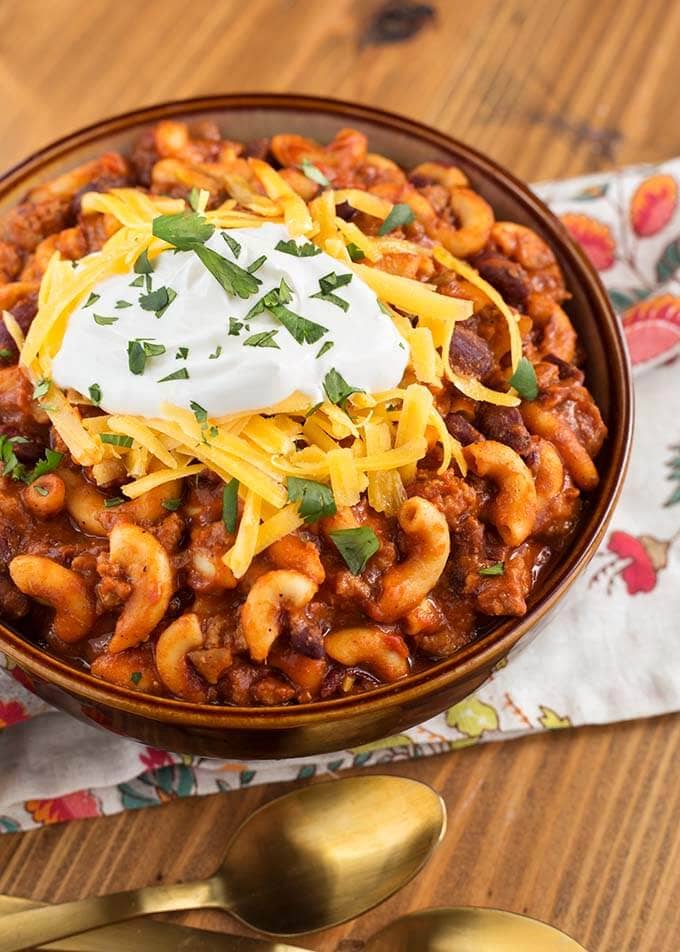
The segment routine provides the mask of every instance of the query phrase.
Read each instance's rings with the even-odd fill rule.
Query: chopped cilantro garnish
[[[222,519],[226,529],[230,533],[234,533],[236,529],[238,510],[238,496],[239,482],[236,478],[232,478],[229,482],[225,484],[223,491],[222,512]]]
[[[266,261],[266,255],[262,255],[253,262],[247,266],[247,270],[250,274],[254,274]]]
[[[145,275],[153,273],[154,268],[148,257],[148,251],[144,250],[140,255],[135,262],[133,268],[134,272],[139,275]]]
[[[184,346],[179,347],[175,356],[175,359],[179,359],[186,360],[189,354],[189,348]]]
[[[350,242],[347,246],[347,250],[350,257],[353,262],[359,262],[364,260],[365,256],[364,252],[354,242]]]
[[[319,350],[316,355],[316,359],[318,359],[325,355],[326,353],[332,349],[334,345],[334,341],[326,341]]]
[[[32,398],[35,400],[39,400],[46,395],[49,390],[51,383],[50,379],[40,379],[33,388]]]
[[[256,316],[265,311],[269,311],[289,332],[299,344],[317,342],[329,329],[290,310],[284,305],[292,299],[292,291],[283,278],[279,288],[270,291],[257,301],[247,314],[246,319]]]
[[[215,227],[210,223],[198,212],[185,210],[177,214],[157,216],[152,223],[153,235],[184,251],[194,250],[198,246],[202,246],[212,235]]]
[[[165,353],[165,347],[161,345],[139,340],[128,341],[127,354],[128,352],[128,365],[131,373],[137,375],[143,375],[148,357],[160,356]]]
[[[197,245],[193,249],[204,265],[227,293],[246,299],[257,292],[261,283],[259,279],[238,265],[231,262],[212,250],[202,245]]]
[[[193,211],[201,213],[204,211],[210,198],[210,192],[206,189],[200,189],[196,187],[192,187],[188,196],[188,203]]]
[[[38,460],[27,482],[32,482],[42,476],[49,474],[58,468],[63,459],[63,454],[46,447],[44,458]]]
[[[99,315],[95,313],[93,315],[94,321],[97,325],[102,326],[108,326],[115,323],[120,319],[117,317],[108,317]]]
[[[309,408],[309,409],[305,414],[305,419],[307,419],[313,415],[323,404],[323,401],[320,401]]]
[[[211,439],[215,439],[218,435],[219,432],[217,427],[213,425],[209,428],[209,435]]]
[[[142,673],[138,671],[134,671],[130,676],[130,680],[135,686],[139,685],[142,680]]]
[[[167,510],[172,512],[177,511],[180,507],[182,502],[181,498],[170,498],[162,501],[161,506]]]
[[[356,575],[360,574],[371,556],[377,552],[380,547],[380,543],[374,531],[368,526],[331,531],[329,535],[352,574]]]
[[[16,445],[29,442],[26,438],[18,436],[13,437],[9,437],[4,434],[0,434],[0,462],[2,465],[2,475],[6,477],[12,476],[14,480],[26,479],[26,467],[20,462],[15,453],[14,449]]]
[[[408,204],[400,203],[396,203],[392,208],[390,212],[379,228],[378,233],[381,236],[385,235],[403,225],[407,225],[413,222],[415,216],[412,210]]]
[[[89,395],[94,405],[99,406],[102,398],[102,393],[100,385],[94,382],[89,388]]]
[[[239,242],[226,232],[224,231],[221,233],[224,240],[234,255],[235,259],[239,257],[241,250],[241,246]]]
[[[313,298],[318,298],[335,305],[347,312],[349,306],[348,302],[334,293],[335,290],[350,283],[353,277],[353,274],[343,274],[339,275],[332,271],[331,273],[319,279],[320,291],[310,296]]]
[[[314,481],[296,477],[288,477],[287,481],[288,501],[292,502],[299,501],[299,513],[306,523],[312,523],[323,517],[332,515],[336,513],[336,506],[332,491],[328,486]]]
[[[121,309],[131,307],[132,305],[131,303],[121,299],[116,302],[115,307],[117,309]]]
[[[185,368],[181,368],[181,369],[170,374],[165,377],[158,380],[157,383],[164,382],[169,382],[175,380],[185,379],[189,379],[189,371]]]
[[[84,308],[89,307],[95,303],[100,299],[100,295],[95,293],[96,292],[91,292],[89,295],[87,300],[83,306]]]
[[[347,399],[354,393],[365,392],[360,388],[354,387],[347,383],[339,372],[333,367],[326,375],[324,379],[323,386],[324,391],[330,402],[337,405],[343,406]]]
[[[103,433],[99,435],[102,442],[108,444],[126,448],[131,448],[133,445],[133,438],[126,435],[114,433]]]
[[[308,160],[304,159],[299,167],[306,177],[317,184],[323,187],[329,187],[331,184],[328,178],[312,163]]]
[[[219,358],[221,354],[223,349],[221,345],[218,345],[216,349],[213,353],[209,355],[209,359],[211,360]]]
[[[156,290],[140,296],[139,301],[141,307],[145,310],[156,312],[163,310],[171,303],[169,295],[169,291],[167,287],[163,286]]]
[[[479,575],[484,576],[500,576],[504,574],[504,562],[499,562],[479,569]]]
[[[125,503],[125,498],[121,497],[113,497],[107,498],[104,502],[104,506],[106,509],[115,508]]]
[[[207,421],[208,417],[208,413],[206,409],[201,406],[201,405],[194,401],[190,401],[190,407],[198,423],[203,424]]]
[[[239,332],[244,327],[243,323],[239,321],[232,317],[229,317],[229,323],[228,336],[239,336]]]
[[[272,330],[255,334],[243,341],[243,346],[264,347],[280,349],[274,338],[278,333],[277,329]]]
[[[45,497],[49,494],[49,490],[43,486],[35,485],[34,490],[39,496]]]
[[[533,364],[526,357],[522,357],[519,362],[516,370],[510,380],[510,384],[522,398],[529,401],[533,401],[537,398],[539,391],[537,379]]]
[[[144,275],[140,275],[136,278],[130,283],[129,287],[133,287],[138,288],[144,286]]]
[[[275,247],[275,250],[289,254],[298,257],[308,257],[317,255],[321,253],[321,249],[312,243],[307,241],[298,246],[294,238],[289,240],[280,240]]]
[[[4,348],[0,348],[0,359],[4,360],[12,357],[12,351],[8,348],[2,347]]]

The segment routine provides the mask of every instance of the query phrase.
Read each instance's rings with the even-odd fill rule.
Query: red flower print
[[[627,309],[622,316],[622,320],[632,361],[635,364],[647,362],[672,351],[680,344],[680,298],[665,294],[639,302]]]
[[[23,706],[17,701],[4,702],[0,699],[0,729],[19,723],[28,719],[28,715]]]
[[[584,214],[568,212],[562,215],[560,219],[571,235],[581,246],[596,269],[603,272],[614,265],[616,247],[615,240],[608,225]]]
[[[42,825],[47,825],[70,820],[97,817],[101,815],[101,804],[90,790],[83,790],[58,798],[28,801],[25,805],[26,810],[36,822]]]
[[[147,747],[144,753],[140,754],[140,759],[143,765],[149,770],[154,770],[163,767],[174,765],[175,761],[172,755],[167,752]]]
[[[677,205],[678,195],[678,188],[675,179],[669,174],[658,174],[649,177],[640,183],[634,193],[630,204],[630,219],[633,230],[640,237],[648,237],[656,234],[666,226],[672,217]]]
[[[595,573],[590,582],[591,586],[603,577],[607,578],[607,594],[611,593],[615,579],[620,576],[624,582],[629,596],[653,591],[657,583],[658,573],[668,565],[668,552],[677,537],[667,540],[660,540],[650,535],[642,535],[638,537],[622,531],[613,531],[609,537],[607,549],[614,557],[610,559]],[[599,552],[598,556],[604,556],[605,552]]]

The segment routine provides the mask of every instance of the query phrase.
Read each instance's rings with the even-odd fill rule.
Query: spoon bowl
[[[424,783],[400,777],[364,775],[300,788],[263,806],[244,821],[229,840],[221,868],[212,878],[194,883],[155,886],[20,912],[0,919],[0,952],[18,952],[92,929],[149,914],[206,907],[221,908],[254,929],[274,935],[288,936],[321,930],[359,916],[408,883],[423,866],[446,832],[446,809],[440,797]]]
[[[459,907],[429,909],[404,916],[392,922],[369,940],[363,952],[587,952],[576,941],[555,928],[535,919],[495,909]]]

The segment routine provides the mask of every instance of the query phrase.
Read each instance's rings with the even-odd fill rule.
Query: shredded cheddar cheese
[[[196,208],[215,227],[257,227],[266,221],[284,221],[291,235],[309,240],[348,267],[372,289],[409,347],[409,365],[400,386],[382,394],[355,392],[339,405],[327,401],[314,409],[299,391],[275,406],[217,419],[199,419],[188,410],[164,404],[161,418],[148,419],[120,414],[81,415],[81,407],[92,406],[86,395],[62,391],[48,379],[52,360],[59,350],[70,315],[100,280],[129,271],[144,251],[152,259],[170,246],[151,232],[155,217],[184,211],[185,201],[150,195],[130,187],[82,196],[83,211],[108,215],[119,224],[100,252],[86,256],[74,267],[55,253],[49,262],[40,287],[37,315],[25,337],[11,313],[3,312],[4,324],[19,350],[21,363],[32,381],[50,383],[41,404],[76,462],[89,468],[99,485],[127,476],[121,493],[132,500],[162,485],[197,475],[207,466],[227,482],[236,478],[243,506],[235,538],[223,561],[237,579],[243,577],[255,555],[303,525],[298,502],[289,501],[286,478],[296,476],[330,485],[337,508],[355,506],[365,492],[373,510],[396,516],[425,454],[438,446],[441,473],[454,463],[463,475],[468,471],[461,445],[449,433],[434,398],[448,380],[470,398],[510,407],[520,403],[515,391],[498,392],[453,370],[448,356],[456,324],[472,316],[473,302],[440,294],[434,286],[375,267],[386,254],[425,255],[478,287],[504,317],[508,330],[512,371],[522,355],[517,317],[496,291],[473,268],[438,245],[428,248],[393,236],[372,237],[337,215],[337,206],[345,201],[362,213],[384,220],[394,208],[391,202],[359,189],[324,190],[308,206],[283,176],[262,160],[251,158],[234,167],[241,171],[219,173],[230,198],[215,210],[205,211],[209,192],[199,191]]]

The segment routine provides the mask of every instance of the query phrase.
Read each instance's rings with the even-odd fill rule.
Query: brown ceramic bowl
[[[210,757],[277,758],[318,754],[364,744],[395,733],[430,718],[477,689],[512,649],[525,644],[541,629],[593,555],[604,534],[625,475],[631,436],[632,414],[631,377],[621,330],[594,270],[547,208],[520,182],[489,159],[444,134],[412,120],[361,105],[298,95],[246,94],[209,97],[158,105],[97,123],[34,154],[0,179],[0,212],[14,205],[28,188],[109,149],[127,149],[141,131],[161,118],[213,118],[232,139],[245,140],[287,130],[328,141],[340,127],[350,125],[368,134],[371,148],[408,167],[429,159],[459,164],[494,208],[497,216],[533,227],[556,252],[573,296],[567,308],[588,354],[588,382],[611,433],[597,461],[603,479],[587,507],[573,544],[533,590],[525,618],[504,622],[453,657],[393,685],[380,687],[363,695],[305,705],[259,709],[207,706],[137,694],[94,678],[42,650],[5,625],[0,625],[0,649],[21,669],[35,694],[77,717],[154,746]]]

